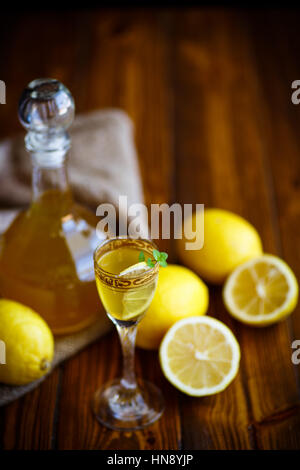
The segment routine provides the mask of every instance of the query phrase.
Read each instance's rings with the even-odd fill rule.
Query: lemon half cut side
[[[221,322],[211,317],[205,316],[191,317],[180,320],[173,325],[165,335],[161,344],[159,354],[161,367],[166,378],[179,390],[191,396],[205,396],[215,394],[224,390],[232,381],[238,372],[240,359],[240,347],[235,337],[229,328]]]
[[[265,326],[274,323],[283,319],[291,313],[296,306],[298,298],[298,285],[297,280],[294,274],[287,264],[281,259],[272,255],[266,254],[250,260],[244,263],[235,269],[228,278],[223,289],[223,298],[227,309],[232,316],[241,321],[249,325],[258,326]]]

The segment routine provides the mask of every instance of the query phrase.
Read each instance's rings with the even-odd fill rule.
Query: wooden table
[[[260,231],[265,251],[283,256],[300,278],[300,107],[291,103],[291,82],[300,78],[300,43],[298,15],[291,11],[205,9],[169,10],[108,10],[8,15],[0,26],[0,78],[7,83],[7,105],[0,107],[1,138],[20,129],[16,114],[18,98],[25,84],[37,76],[57,77],[70,88],[75,98],[78,112],[105,107],[121,107],[129,113],[136,125],[136,137],[147,203],[202,203],[231,210],[247,218]],[[291,363],[291,341],[300,338],[300,313],[298,308],[287,322],[263,329],[252,329],[231,319],[224,309],[219,288],[210,287],[209,314],[222,320],[234,331],[240,343],[242,352],[240,372],[228,389],[219,395],[197,399],[183,395],[166,382],[160,370],[156,353],[137,350],[137,373],[158,383],[168,398],[166,412],[161,420],[144,431],[120,434],[101,427],[92,416],[89,403],[93,393],[104,381],[117,375],[120,369],[120,350],[116,334],[112,333],[58,368],[32,393],[0,410],[0,447],[7,449],[273,449],[300,448],[299,369]],[[177,261],[174,243],[164,241],[159,245],[168,251],[173,262]]]

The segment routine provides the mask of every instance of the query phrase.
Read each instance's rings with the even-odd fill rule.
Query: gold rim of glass
[[[111,273],[105,270],[99,266],[98,259],[98,255],[101,250],[105,250],[105,247],[111,243],[119,241],[132,241],[132,246],[137,245],[137,244],[146,251],[153,256],[145,247],[150,245],[154,249],[158,249],[157,245],[151,240],[140,238],[135,239],[130,237],[122,236],[115,237],[109,238],[98,245],[94,252],[94,260],[95,270],[100,274],[103,281],[106,278],[110,278],[116,280],[120,280],[120,275]],[[155,275],[159,268],[159,263],[160,262],[156,261],[154,266],[150,268],[146,271],[142,273],[135,275],[134,278],[128,276],[122,276],[122,282],[130,282],[130,284],[137,280],[145,279],[145,283],[146,283]],[[108,248],[103,254],[112,250],[109,249]],[[119,247],[123,246],[121,242]]]

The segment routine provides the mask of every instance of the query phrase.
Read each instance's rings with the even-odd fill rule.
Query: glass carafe
[[[30,83],[22,94],[19,105],[19,119],[28,132],[25,139],[25,145],[32,157],[32,202],[29,208],[18,215],[1,238],[0,251],[0,294],[4,297],[18,301],[31,307],[46,320],[54,334],[66,334],[77,331],[91,324],[99,317],[103,319],[104,328],[107,320],[99,300],[95,283],[93,264],[93,252],[102,239],[95,229],[97,221],[93,213],[81,206],[74,203],[68,183],[66,168],[66,158],[70,145],[70,139],[66,130],[73,121],[75,107],[72,96],[67,88],[55,79],[39,79]]]

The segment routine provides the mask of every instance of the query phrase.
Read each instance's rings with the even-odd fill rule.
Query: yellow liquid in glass
[[[96,272],[96,283],[100,297],[105,309],[109,315],[118,321],[129,323],[134,323],[138,321],[143,317],[153,298],[157,281],[157,276],[152,277],[149,282],[142,283],[127,288],[125,284],[123,287],[110,286],[99,277]],[[124,285],[127,279],[131,281],[138,278],[142,279],[142,275],[131,275],[129,273],[122,276],[122,271],[139,263],[139,250],[132,247],[124,246],[113,250],[106,253],[97,261],[100,268],[110,274],[117,275],[119,280],[125,279]]]

